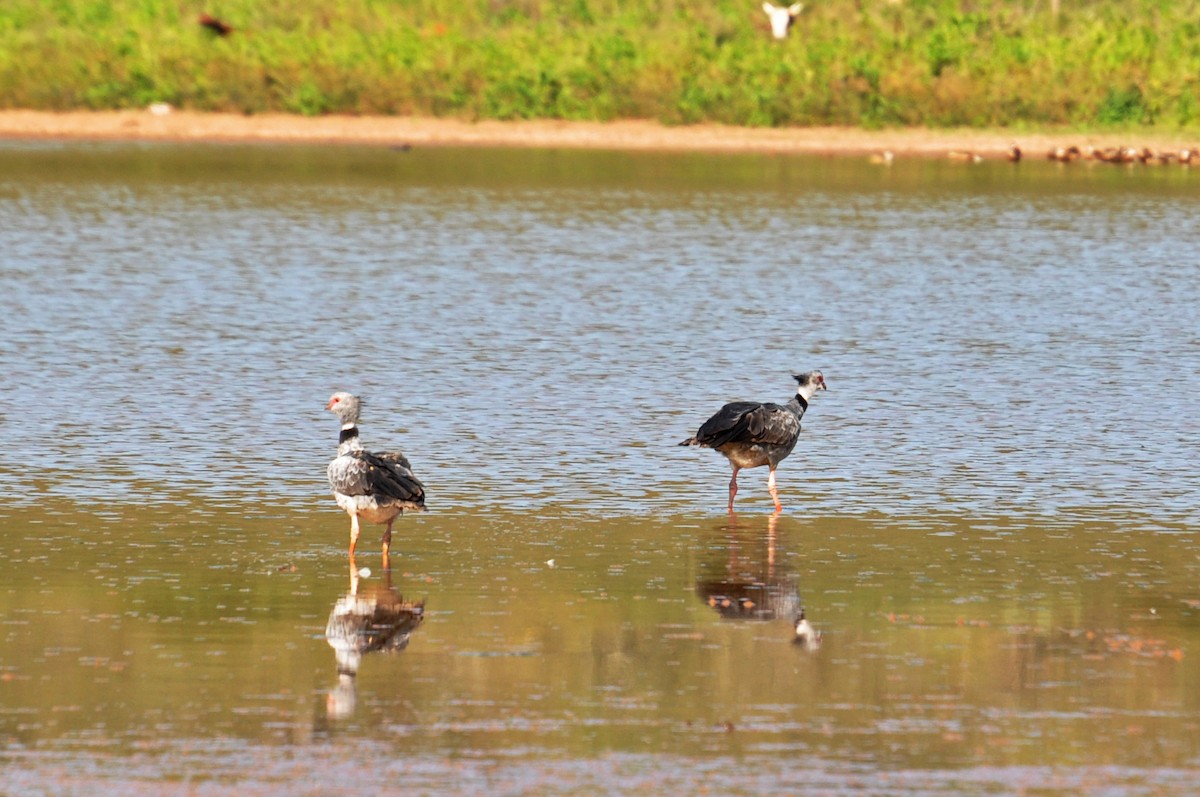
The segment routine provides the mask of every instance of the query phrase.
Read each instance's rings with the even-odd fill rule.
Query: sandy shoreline
[[[282,143],[320,143],[383,146],[475,146],[719,152],[756,152],[831,155],[851,155],[890,151],[897,156],[945,157],[953,152],[972,152],[986,158],[1004,158],[1015,143],[1030,157],[1042,157],[1055,146],[1127,146],[1176,149],[1200,143],[1176,134],[1155,132],[1146,134],[1016,134],[1005,131],[907,129],[870,131],[848,128],[804,128],[766,129],[705,125],[669,127],[645,120],[604,123],[551,121],[477,122],[424,118],[326,116],[313,118],[280,114],[245,115],[180,111],[158,114],[145,110],[85,112],[0,111],[0,139]]]

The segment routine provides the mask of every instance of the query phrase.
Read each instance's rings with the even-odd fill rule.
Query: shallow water
[[[6,144],[0,150],[0,385],[0,530],[0,793],[329,794],[346,780],[473,793],[780,792],[804,782],[815,793],[1003,793],[1037,788],[1070,793],[1188,793],[1200,774],[1195,445],[1200,174],[1183,169],[1059,168],[1046,164],[903,162],[885,170],[852,160],[615,153]],[[404,448],[429,489],[429,513],[400,520],[392,572],[383,570],[371,530],[354,565],[374,571],[352,584],[344,546],[348,524],[328,496],[323,473],[338,431],[323,403],[339,387],[364,394],[366,444]],[[799,447],[778,471],[785,513],[772,518],[763,471],[744,472],[736,518],[723,513],[729,469],[717,454],[674,446],[727,399],[786,400],[792,371],[822,368],[831,389],[813,400]],[[352,587],[363,599],[425,601],[402,650],[364,655],[356,675],[339,674],[325,622]],[[814,650],[793,643],[793,620],[801,605],[822,639]]]

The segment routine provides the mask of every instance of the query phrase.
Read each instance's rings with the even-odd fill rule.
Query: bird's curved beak
[[[333,407],[335,402],[332,398],[327,404],[326,408],[324,409],[328,410],[332,410]]]

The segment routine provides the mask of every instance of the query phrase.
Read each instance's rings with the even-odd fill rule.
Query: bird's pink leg
[[[774,466],[769,469],[768,487],[770,495],[773,499],[776,511],[782,510],[782,506],[778,496],[778,492],[776,484]]]
[[[734,510],[734,500],[738,491],[737,482],[737,476],[740,469],[735,465],[733,469],[732,477],[729,486],[729,497],[728,510],[731,514]]]
[[[383,568],[389,567],[389,553],[392,534],[392,525],[395,520],[388,520],[386,529],[383,535],[382,542]]]
[[[359,521],[356,513],[350,513],[351,521],[349,554],[353,556],[360,531]]]

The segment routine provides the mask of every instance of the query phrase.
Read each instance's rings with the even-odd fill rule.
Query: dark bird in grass
[[[207,13],[202,13],[198,19],[199,24],[203,27],[213,32],[217,35],[223,37],[227,36],[235,30],[232,26],[218,19]]]
[[[777,511],[782,509],[776,485],[775,471],[780,462],[792,452],[801,430],[801,419],[816,391],[827,389],[823,375],[819,370],[793,375],[798,383],[797,394],[785,404],[749,402],[734,402],[727,404],[703,424],[694,436],[683,441],[678,445],[714,448],[728,458],[733,470],[729,488],[728,510],[732,513],[737,492],[737,477],[740,469],[769,465],[768,487]]]
[[[385,561],[389,552],[393,521],[405,510],[424,511],[425,492],[422,484],[413,473],[409,461],[399,452],[369,452],[364,450],[359,438],[358,424],[361,408],[361,399],[349,393],[337,392],[329,399],[326,409],[335,413],[342,422],[337,455],[328,465],[327,475],[338,505],[350,515],[351,523],[349,552],[353,555],[360,530],[360,519],[375,524],[387,524],[381,543]]]

